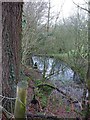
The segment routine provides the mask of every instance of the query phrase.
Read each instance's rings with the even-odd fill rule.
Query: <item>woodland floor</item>
[[[30,103],[33,97],[34,92],[33,94],[34,81],[33,80],[37,79],[41,79],[42,77],[42,75],[38,70],[31,68],[28,70],[29,69],[24,69],[24,71],[25,75],[29,77],[30,79],[28,83],[28,88],[27,103],[27,114],[34,115],[42,115],[53,116],[57,116],[59,118],[73,118],[80,117],[78,118],[82,117],[77,113],[75,111],[73,105],[69,105],[69,107],[72,109],[67,110],[68,105],[64,104],[62,99],[59,98],[61,97],[57,98],[58,97],[56,93],[55,95],[55,89],[52,94],[52,95],[49,96],[47,104],[45,108],[43,109],[41,105],[41,101],[39,97],[37,97],[37,99],[39,102],[39,112],[38,112],[33,108],[31,107],[31,103]]]

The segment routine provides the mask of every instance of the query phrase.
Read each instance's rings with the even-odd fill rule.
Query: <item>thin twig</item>
[[[9,118],[9,119],[13,117],[14,115],[9,112],[3,107],[0,105],[0,107],[2,110],[3,111],[6,113],[7,118]]]
[[[17,98],[12,98],[1,95],[0,96],[1,97],[8,99],[15,100]]]
[[[4,99],[5,97],[5,96],[0,100],[1,103]]]
[[[25,105],[18,96],[17,98],[21,104],[25,107]]]
[[[73,3],[78,7],[88,12],[89,14],[90,12],[88,9],[84,8],[77,4],[72,0]]]
[[[36,87],[40,87],[39,88],[42,86],[47,86],[53,89],[55,89],[66,97],[69,101],[75,103],[73,102],[78,102],[78,101],[75,97],[75,99],[72,98],[64,92],[56,87],[46,83],[42,84],[41,84]]]

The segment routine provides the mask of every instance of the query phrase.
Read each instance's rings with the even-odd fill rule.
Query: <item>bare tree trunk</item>
[[[22,24],[21,26],[22,18],[22,6],[23,6],[22,2],[2,2],[2,27],[3,25],[2,32],[2,80],[3,78],[2,83],[2,94],[5,96],[12,97],[16,94],[13,93],[15,93],[15,89],[14,89],[18,81],[20,80],[19,75],[21,56],[21,38]]]
[[[48,15],[47,28],[47,34],[49,32],[50,22],[50,13],[51,5],[51,1],[49,0],[48,3]]]
[[[88,2],[88,66],[86,78],[87,85],[88,91],[88,99],[87,108],[86,119],[90,119],[90,0]]]
[[[87,82],[88,88],[90,91],[90,0],[88,3],[88,64],[87,77]]]
[[[2,82],[1,84],[2,80],[2,25],[1,20],[2,22],[2,16],[1,18],[2,14],[2,5],[0,1],[0,94],[2,94]],[[2,116],[2,111],[0,109],[0,119]],[[1,101],[0,104],[1,105],[2,105]]]

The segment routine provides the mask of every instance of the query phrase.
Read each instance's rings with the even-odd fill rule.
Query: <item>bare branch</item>
[[[0,98],[1,96],[3,100],[5,98],[11,100],[15,100],[17,98],[12,98],[0,95]]]
[[[42,84],[41,84],[36,87],[40,87],[39,88],[43,86],[47,86],[51,88],[56,90],[66,97],[69,101],[70,102],[74,103],[78,102],[76,103],[80,102],[75,98],[76,99],[70,98],[72,97],[68,95],[64,92],[56,87],[46,83]]]
[[[72,0],[72,1],[75,5],[81,9],[82,9],[88,12],[89,14],[90,12],[88,9],[84,8],[77,4]]]
[[[9,112],[3,107],[0,105],[0,107],[5,114],[8,119],[13,118],[15,116]]]
[[[89,3],[85,0],[84,0],[87,5]]]
[[[57,24],[57,20],[58,20],[61,13],[61,11],[64,5],[65,1],[66,0],[64,0],[63,4],[62,4],[60,9],[58,13],[57,14],[55,21],[55,25],[54,29],[55,29]]]

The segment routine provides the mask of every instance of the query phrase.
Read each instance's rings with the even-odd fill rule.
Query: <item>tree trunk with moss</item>
[[[20,80],[19,77],[20,64],[21,58],[21,40],[22,24],[22,11],[23,3],[21,2],[2,2],[2,93],[4,96],[13,97],[15,96],[15,87],[18,81]],[[8,104],[9,101],[8,100],[4,107],[7,106],[6,109],[10,110],[10,106]]]

